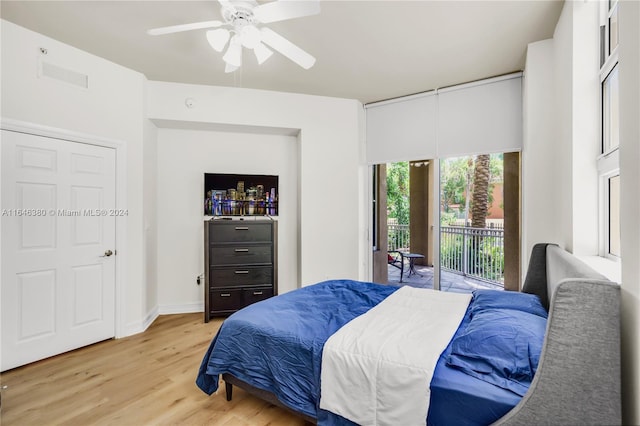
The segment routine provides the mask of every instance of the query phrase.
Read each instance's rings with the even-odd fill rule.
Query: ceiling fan
[[[314,57],[269,28],[261,25],[274,22],[318,14],[320,10],[319,0],[278,0],[267,3],[258,4],[255,0],[218,0],[221,6],[221,14],[224,21],[215,20],[157,28],[146,31],[151,35],[161,35],[186,31],[211,28],[218,28],[207,31],[206,36],[209,43],[214,50],[221,52],[228,46],[223,58],[226,64],[225,72],[229,73],[239,69],[242,64],[242,53],[243,47],[253,50],[259,65],[267,60],[273,53],[272,49],[277,51],[305,69],[311,68],[315,62]],[[218,27],[231,27],[229,29]]]

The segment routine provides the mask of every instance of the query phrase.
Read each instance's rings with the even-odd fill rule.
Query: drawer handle
[[[222,293],[221,292],[220,297],[229,297],[232,295],[228,293]]]
[[[235,274],[247,274],[250,272],[247,270],[237,270],[236,269]]]
[[[247,248],[237,248],[236,247],[235,252],[249,252],[249,249]]]
[[[261,291],[255,291],[254,290],[253,295],[261,295],[264,293]]]
[[[247,230],[250,228],[246,227],[237,226],[236,225],[235,230]]]

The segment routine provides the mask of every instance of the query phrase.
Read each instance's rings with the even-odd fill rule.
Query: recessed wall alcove
[[[260,175],[277,175],[279,179],[278,248],[278,258],[282,259],[278,269],[279,292],[283,293],[297,288],[299,284],[299,193],[299,131],[294,129],[272,128],[253,126],[218,125],[209,123],[189,123],[166,120],[154,120],[157,130],[158,179],[157,183],[158,227],[158,287],[160,300],[173,300],[177,303],[202,299],[203,287],[196,285],[196,277],[204,272],[204,253],[203,238],[205,217],[202,204],[202,196],[204,189],[204,173],[218,173]],[[254,216],[244,220],[256,220]]]

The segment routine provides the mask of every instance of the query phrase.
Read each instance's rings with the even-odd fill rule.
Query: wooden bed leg
[[[227,401],[231,401],[232,399],[232,395],[233,385],[227,382],[225,382],[226,399]]]

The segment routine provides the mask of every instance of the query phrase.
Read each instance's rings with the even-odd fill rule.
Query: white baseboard
[[[192,313],[204,312],[204,302],[194,302],[194,303],[171,305],[159,305],[159,315],[171,314]]]
[[[160,315],[204,312],[204,306],[203,302],[196,302],[194,303],[171,305],[156,305],[147,315],[144,319],[145,320],[132,322],[126,325],[123,336],[117,336],[118,338],[125,337],[144,332],[153,322]]]
[[[124,335],[119,337],[125,337],[144,332],[155,320],[159,315],[159,309],[156,305],[146,316],[142,321],[138,321],[132,322],[126,325]]]

